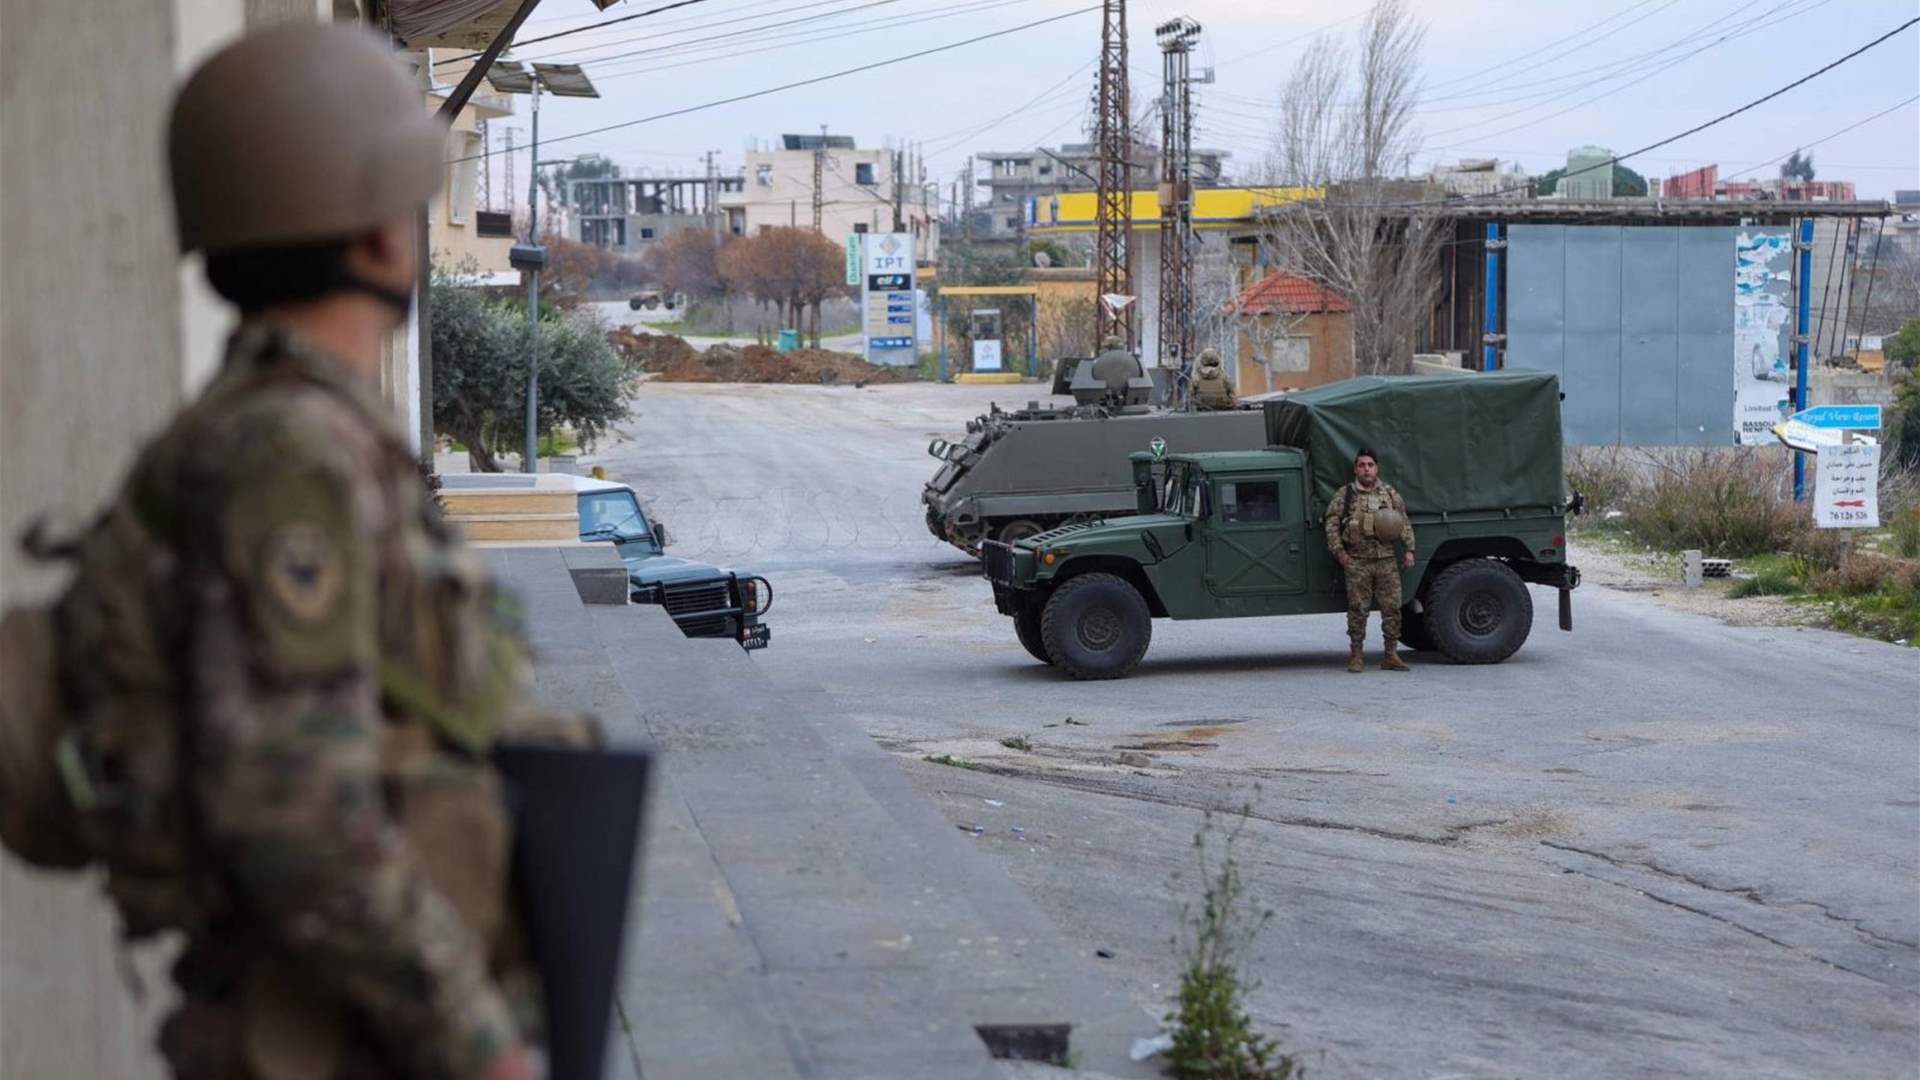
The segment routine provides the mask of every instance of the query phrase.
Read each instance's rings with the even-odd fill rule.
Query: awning
[[[387,0],[386,7],[394,37],[407,49],[440,48],[485,49],[511,21],[522,0]],[[618,0],[587,0],[601,11]]]

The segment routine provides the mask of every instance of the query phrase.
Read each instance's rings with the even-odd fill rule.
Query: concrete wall
[[[179,73],[251,23],[322,16],[334,8],[330,0],[0,0],[0,251],[0,481],[0,604],[44,598],[59,586],[58,576],[21,558],[13,543],[30,518],[48,511],[79,522],[113,490],[138,444],[155,431],[207,373],[230,319],[201,283],[197,266],[181,264],[176,255],[162,149],[166,108]],[[162,1073],[152,1049],[153,1022],[166,1002],[163,949],[148,947],[134,957],[150,992],[137,1003],[125,987],[114,943],[115,919],[90,878],[41,874],[0,855],[0,1077],[144,1077]]]
[[[1260,315],[1240,318],[1234,377],[1237,393],[1249,395],[1281,390],[1302,389],[1354,376],[1355,361],[1351,316],[1342,312],[1303,315]],[[1305,370],[1288,369],[1273,341],[1282,336],[1305,338],[1308,344]]]

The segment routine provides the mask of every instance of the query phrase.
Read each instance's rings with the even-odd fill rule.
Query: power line
[[[853,24],[824,27],[809,35],[787,36],[777,43],[750,49],[740,48],[741,42],[732,45],[710,46],[688,54],[696,57],[671,64],[646,63],[607,74],[596,72],[596,82],[602,82],[639,75],[645,75],[709,63],[716,57],[731,59],[793,48],[826,40],[834,40],[986,11],[1029,2],[1031,0],[971,0],[931,14],[903,15],[863,21]],[[683,46],[695,45],[700,43],[692,41],[659,48],[662,53],[676,52]]]
[[[689,46],[759,34],[842,15],[898,3],[903,0],[869,0],[864,3],[789,19],[662,45],[652,46],[599,56],[580,56],[576,62],[602,64],[668,52]],[[606,47],[612,43],[587,47]],[[800,5],[810,8],[818,4]]]
[[[716,27],[769,18],[793,12],[837,4],[845,0],[811,0],[811,2],[791,5],[761,12],[702,22],[698,20],[678,20],[663,22],[661,26],[676,26],[680,29],[665,29],[657,32],[567,46],[554,52],[530,57],[521,55],[520,59],[549,59],[559,56],[571,57],[586,50],[615,47],[621,45],[690,33],[697,33]],[[782,0],[764,0],[748,7],[763,7]],[[598,58],[582,58],[584,62]]]
[[[647,10],[588,25],[514,43],[515,47],[523,47],[608,26],[644,18],[669,11],[707,2],[709,0],[675,0],[669,3]],[[438,66],[476,59],[484,55],[484,50],[460,55],[443,61],[436,62],[434,66]]]
[[[1578,91],[1614,83],[1620,84],[1562,110],[1506,130],[1518,130],[1618,93],[1703,53],[1825,6],[1834,0],[1783,0],[1779,3],[1745,21],[1729,27],[1723,34],[1685,53],[1663,60],[1654,59],[1699,38],[1711,26],[1660,48],[1581,71],[1504,89],[1509,90],[1560,83],[1569,84],[1493,100],[1418,110],[1423,113],[1461,112],[1518,104],[1516,109],[1485,119],[1473,121],[1439,132],[1444,134],[1492,124],[1564,98]],[[1772,18],[1768,18],[1793,4],[1811,4]],[[1458,100],[1475,94],[1460,94],[1438,100]],[[1594,78],[1585,78],[1586,72],[1607,72]]]
[[[1812,8],[1806,8],[1788,14],[1769,23],[1749,22],[1691,51],[1662,63],[1650,71],[1630,67],[1604,77],[1598,82],[1605,82],[1636,77],[1644,78],[1656,75],[1708,50],[1804,13]],[[1492,138],[1526,128],[1579,109],[1636,85],[1629,82],[1582,100],[1564,108],[1500,130],[1483,134],[1480,138]],[[1498,116],[1442,130],[1434,135],[1445,135],[1495,124],[1524,112],[1534,106],[1527,106]],[[1763,18],[1797,0],[1785,0],[1756,18]],[[1820,0],[1814,6],[1820,6],[1832,0]],[[1435,149],[1451,148],[1443,144]],[[1562,96],[1556,90],[1552,96]]]
[[[1510,65],[1516,61],[1526,59],[1552,48],[1557,45],[1579,37],[1653,1],[1654,0],[1637,0],[1637,2],[1581,29],[1512,58],[1494,63],[1485,67],[1431,85],[1428,89],[1435,89],[1460,83],[1490,72],[1504,69],[1511,73]],[[1668,3],[1652,12],[1643,14],[1639,19],[1633,20],[1626,24],[1630,26],[1669,6],[1678,0],[1668,0]],[[1595,40],[1603,40],[1605,36],[1611,36],[1611,32]]]
[[[1063,20],[1100,9],[1094,4],[1045,18],[898,56],[775,86],[557,137],[545,140],[549,145],[675,117],[820,83],[952,50],[980,42],[1006,36]],[[450,159],[449,164],[464,162],[478,155]]]
[[[1915,17],[1829,63],[1758,98],[1686,130],[1589,166],[1563,173],[1561,179],[1616,165],[1630,158],[1673,143],[1747,112],[1847,63],[1919,23],[1920,17]],[[1382,207],[1419,208],[1463,201],[1467,196],[1450,196],[1444,199],[1428,201],[1374,204]],[[1478,194],[1472,198],[1487,198],[1531,189],[1531,183]]]
[[[1920,100],[1920,95],[1915,95],[1885,109],[1814,140],[1798,145],[1795,150],[1804,150],[1822,144]],[[1791,151],[1747,169],[1729,174],[1725,179],[1733,179],[1759,171],[1786,159],[1792,153]],[[1912,166],[1900,166],[1900,168],[1912,168]],[[1857,169],[1863,166],[1849,166]]]

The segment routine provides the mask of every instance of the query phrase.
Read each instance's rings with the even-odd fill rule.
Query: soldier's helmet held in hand
[[[1406,517],[1397,509],[1387,507],[1375,511],[1373,519],[1374,538],[1385,543],[1392,543],[1399,540],[1407,523]]]
[[[345,25],[292,24],[247,36],[212,57],[189,79],[175,100],[169,123],[168,152],[181,251],[213,253],[341,239],[365,232],[419,208],[438,189],[445,166],[445,127],[431,115],[422,92],[404,73],[396,56],[373,32]]]

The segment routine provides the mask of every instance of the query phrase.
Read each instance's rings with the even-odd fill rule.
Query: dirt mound
[[[623,326],[607,331],[608,342],[622,355],[631,370],[659,372],[696,360],[699,354],[690,344],[678,336],[666,334],[636,333]]]
[[[660,380],[682,382],[738,382],[835,385],[906,381],[909,376],[900,370],[871,364],[854,354],[825,350],[799,349],[786,353],[761,345],[743,346],[715,345],[702,352],[693,352],[689,346],[685,355],[674,357],[661,366],[647,366]]]

